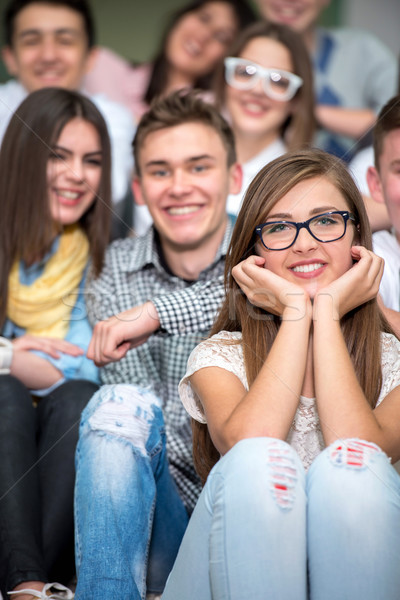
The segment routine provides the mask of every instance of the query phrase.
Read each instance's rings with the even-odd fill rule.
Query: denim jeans
[[[19,380],[9,375],[0,375],[0,587],[3,597],[18,584],[28,580],[69,582],[74,573],[74,558],[73,495],[75,474],[74,459],[81,411],[98,387],[91,382],[75,380],[66,382],[41,399],[35,409],[32,403],[31,394]]]
[[[101,598],[124,600],[138,600],[145,597],[146,592],[161,592],[177,554],[188,520],[188,515],[169,470],[162,410],[156,397],[150,392],[131,385],[108,385],[100,388],[82,415],[80,435],[76,456],[77,473],[75,499],[76,554],[78,580],[75,598],[79,600],[97,600]]]
[[[254,438],[240,441],[220,460],[211,472],[190,520],[176,561],[161,600],[242,600],[246,598],[253,600],[306,600],[398,600],[400,596],[400,570],[398,565],[400,542],[400,478],[384,453],[376,445],[358,440],[338,441],[327,448],[317,457],[306,475],[297,454],[283,441],[267,438]]]

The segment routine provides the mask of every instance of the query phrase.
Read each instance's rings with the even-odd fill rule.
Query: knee
[[[390,479],[396,474],[386,454],[375,444],[357,439],[348,439],[335,441],[317,457],[310,469],[307,482],[310,511],[324,512],[331,515],[340,514],[342,519],[353,523],[359,516],[365,519],[365,511],[369,511],[372,518],[386,497]]]
[[[151,391],[132,385],[119,385],[103,385],[95,394],[83,412],[81,424],[81,431],[89,432],[109,438],[116,439],[126,442],[143,451],[147,450],[146,445],[153,430],[163,429],[163,417],[159,399]]]
[[[217,464],[217,471],[224,476],[225,485],[239,485],[243,493],[249,493],[252,498],[258,495],[265,495],[267,488],[275,503],[281,508],[290,509],[295,501],[297,485],[304,480],[304,471],[298,456],[291,446],[282,440],[269,438],[251,438],[239,441]]]

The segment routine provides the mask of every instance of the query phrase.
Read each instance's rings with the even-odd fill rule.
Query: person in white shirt
[[[374,251],[385,259],[385,268],[380,287],[380,296],[383,304],[382,309],[396,332],[400,333],[400,192],[400,95],[392,98],[382,109],[373,131],[374,147],[374,160],[375,166],[369,166],[367,173],[367,179],[371,196],[377,202],[386,205],[391,224],[391,231],[384,230],[374,233],[373,237]]]
[[[2,57],[8,71],[14,78],[0,86],[0,143],[13,113],[30,92],[46,87],[58,87],[85,92],[81,88],[85,73],[89,70],[96,53],[94,45],[94,26],[90,8],[86,0],[54,0],[44,3],[37,0],[10,0],[3,14],[5,45],[2,50]],[[120,214],[123,210],[123,200],[128,201],[133,165],[131,146],[135,131],[135,125],[129,111],[124,107],[99,94],[90,97],[102,114],[106,122],[110,136],[112,153],[112,190],[115,218],[115,225],[121,225],[117,229],[124,230]]]
[[[230,122],[235,135],[238,159],[243,169],[243,184],[241,193],[229,196],[227,207],[228,213],[236,215],[239,211],[242,199],[249,185],[256,174],[265,164],[289,150],[301,147],[311,141],[314,129],[312,73],[310,61],[305,47],[299,35],[284,26],[262,22],[249,26],[240,34],[230,53],[221,65],[217,75],[215,88],[217,105],[224,113]]]
[[[393,464],[400,460],[400,343],[381,313],[376,300],[384,261],[372,252],[371,232],[362,199],[342,160],[320,150],[303,150],[284,154],[262,169],[249,187],[235,225],[226,262],[226,298],[215,321],[210,338],[200,343],[189,356],[186,375],[180,382],[180,398],[192,418],[194,463],[205,484],[192,515],[162,597],[166,600],[203,600],[280,598],[302,600],[349,598],[397,600],[400,586],[397,551],[400,543],[400,477]]]

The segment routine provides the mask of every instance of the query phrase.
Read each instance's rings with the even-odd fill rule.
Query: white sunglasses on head
[[[272,99],[280,101],[287,101],[292,99],[303,83],[303,79],[292,73],[281,69],[265,68],[257,64],[245,59],[233,57],[228,57],[224,59],[225,71],[225,78],[228,84],[237,89],[248,90],[254,88],[261,78],[263,85],[263,89],[266,95]]]

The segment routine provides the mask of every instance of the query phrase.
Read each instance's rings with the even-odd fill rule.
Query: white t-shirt
[[[256,175],[265,165],[286,152],[286,148],[282,140],[280,138],[266,147],[257,155],[247,162],[242,165],[243,173],[243,179],[241,191],[237,194],[229,194],[227,202],[227,211],[229,214],[236,215],[238,214],[245,194],[249,185]]]
[[[384,258],[385,262],[384,271],[380,286],[379,292],[386,307],[400,312],[400,245],[394,233],[395,232],[379,231],[373,234],[373,249],[376,254]]]
[[[202,423],[207,423],[201,403],[192,388],[189,379],[191,375],[202,368],[214,366],[227,370],[237,376],[246,390],[249,389],[245,368],[241,340],[242,336],[241,332],[232,332],[223,331],[202,342],[192,351],[188,361],[186,373],[179,385],[179,392],[181,400],[188,413],[196,420]],[[293,447],[298,454],[306,470],[325,446],[320,425],[315,399],[300,396],[299,403],[294,420],[286,441]],[[382,370],[382,386],[377,405],[381,403],[390,391],[400,384],[400,341],[394,336],[383,332],[381,336],[382,350],[381,362]],[[400,460],[395,466],[399,468]]]
[[[368,146],[356,154],[349,164],[349,170],[361,193],[366,196],[371,196],[369,189],[366,176],[368,168],[374,165],[374,155],[372,146]]]

